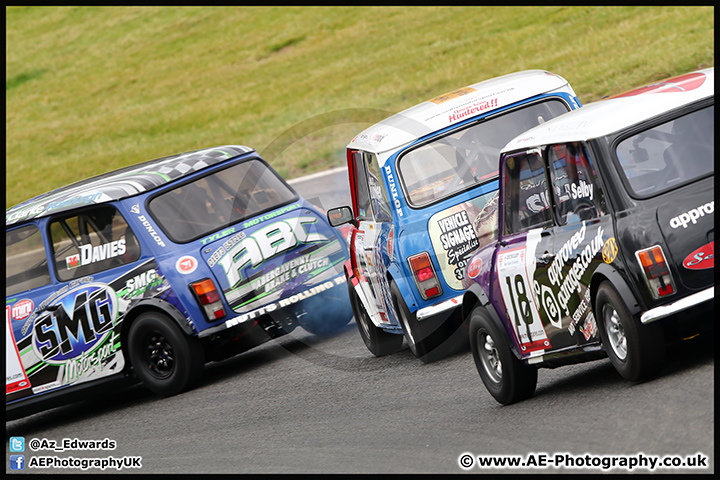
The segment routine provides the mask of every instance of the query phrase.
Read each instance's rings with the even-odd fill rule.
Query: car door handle
[[[542,263],[546,264],[550,262],[554,256],[554,255],[548,252],[546,252],[538,257],[537,256],[537,260]]]

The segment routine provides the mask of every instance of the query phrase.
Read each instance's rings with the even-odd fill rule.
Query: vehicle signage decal
[[[712,201],[674,217],[670,220],[669,225],[674,229],[675,229],[681,226],[686,229],[689,223],[695,224],[697,223],[697,219],[705,215],[712,215],[714,212],[714,200]]]
[[[698,270],[714,268],[714,241],[705,245],[690,253],[683,261],[683,266],[688,269],[694,270]]]
[[[9,326],[8,339],[13,341],[17,352],[17,362],[8,356],[9,369],[7,384],[11,384],[11,377],[18,378],[19,371],[25,372],[27,385],[8,388],[7,393],[14,399],[27,395],[40,393],[67,385],[80,383],[120,372],[125,364],[120,345],[120,335],[124,315],[136,299],[152,297],[160,298],[177,307],[179,302],[153,258],[105,283],[92,276],[74,280],[53,292],[26,317],[22,326],[15,327]],[[31,309],[24,299],[14,305],[22,305],[23,316]],[[12,318],[12,308],[7,306],[8,321]],[[28,387],[33,387],[26,392],[19,391]]]
[[[497,190],[487,194],[479,196],[471,200],[446,209],[433,215],[428,222],[428,230],[435,254],[443,276],[449,287],[461,291],[465,267],[472,256],[478,249],[494,240],[497,235]]]
[[[497,258],[497,269],[498,279],[506,311],[523,353],[529,353],[534,351],[543,350],[551,347],[549,340],[538,311],[535,298],[531,289],[528,284],[528,278],[532,278],[527,271],[528,252],[532,253],[530,260],[534,265],[534,252],[529,252],[524,245],[523,247],[509,249],[499,252]]]

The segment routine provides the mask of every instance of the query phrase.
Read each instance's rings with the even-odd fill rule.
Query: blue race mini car
[[[35,197],[6,211],[6,413],[11,418],[81,397],[85,390],[115,380],[136,376],[148,389],[167,397],[190,387],[198,380],[206,361],[223,359],[287,332],[299,324],[312,333],[326,333],[352,320],[342,267],[349,255],[346,241],[315,207],[304,200],[252,149],[244,146],[222,146],[163,158],[112,172]]]
[[[374,355],[387,355],[402,348],[403,335],[414,354],[425,362],[444,356],[459,341],[467,342],[467,331],[463,332],[459,307],[462,301],[464,269],[469,258],[479,248],[495,239],[497,227],[496,210],[499,151],[510,139],[534,126],[581,106],[567,80],[546,71],[534,70],[511,74],[474,84],[432,99],[388,118],[358,134],[347,147],[347,151],[352,207],[340,207],[327,212],[332,225],[352,223],[351,254],[345,270],[356,320],[363,341]]]

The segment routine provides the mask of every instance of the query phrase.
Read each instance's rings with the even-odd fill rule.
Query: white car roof
[[[479,82],[429,100],[391,116],[361,132],[349,143],[348,148],[359,149],[374,153],[388,152],[430,133],[442,129],[488,110],[494,110],[533,96],[559,90],[575,95],[568,82],[560,76],[543,70],[529,70],[514,73]]]
[[[516,150],[532,148],[550,144],[583,141],[611,134],[677,108],[714,95],[714,67],[693,72],[664,80],[586,105],[577,110],[569,112],[530,129],[513,139],[502,149],[502,153]]]

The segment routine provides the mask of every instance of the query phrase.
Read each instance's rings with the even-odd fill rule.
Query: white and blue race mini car
[[[536,125],[580,107],[580,103],[568,82],[559,76],[540,69],[510,74],[471,85],[432,99],[390,117],[358,134],[347,147],[347,151],[352,207],[340,207],[327,212],[332,225],[352,223],[351,254],[345,270],[356,320],[361,336],[369,350],[376,355],[390,354],[401,349],[404,336],[414,354],[426,362],[442,356],[456,338],[467,340],[459,310],[462,300],[464,267],[474,251],[497,238],[497,220],[498,160],[500,150],[510,139]]]
[[[348,256],[347,244],[339,231],[329,226],[324,214],[300,197],[253,149],[242,146],[222,146],[166,157],[112,172],[35,197],[6,211],[6,413],[9,419],[82,397],[86,390],[116,380],[139,378],[146,387],[163,396],[175,394],[195,384],[206,361],[223,359],[287,332],[299,324],[312,333],[325,333],[348,323],[352,317],[342,267]],[[311,305],[321,301],[322,310]]]

